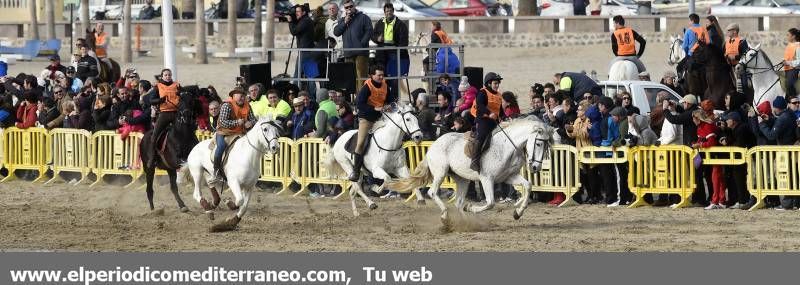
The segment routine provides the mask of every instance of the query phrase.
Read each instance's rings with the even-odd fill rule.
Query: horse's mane
[[[528,115],[520,117],[514,118],[509,121],[500,122],[500,126],[504,128],[529,127],[534,128],[540,128],[547,131],[549,127],[546,123],[534,115]]]

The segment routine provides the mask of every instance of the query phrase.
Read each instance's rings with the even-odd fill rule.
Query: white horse
[[[457,185],[456,195],[456,205],[460,212],[465,210],[465,196],[470,181],[480,181],[486,200],[486,205],[471,205],[468,210],[476,213],[490,209],[494,206],[493,185],[501,182],[514,185],[522,185],[524,190],[513,214],[514,219],[519,219],[527,207],[532,184],[521,175],[520,170],[525,162],[533,174],[540,171],[546,154],[553,143],[553,129],[534,117],[529,117],[514,120],[492,135],[490,145],[481,158],[481,169],[479,173],[470,168],[471,159],[464,154],[465,139],[464,134],[450,133],[443,135],[432,144],[423,160],[411,174],[411,178],[393,181],[387,186],[399,192],[410,192],[433,182],[428,192],[441,210],[441,218],[445,223],[447,219],[446,206],[436,194],[445,176],[450,175]]]
[[[771,102],[777,97],[781,96],[785,96],[785,91],[781,88],[780,79],[775,68],[779,68],[784,64],[773,65],[766,53],[760,50],[760,44],[750,48],[740,60],[737,68],[745,68],[748,73],[752,75],[752,82],[754,93],[752,106],[757,106],[762,102],[766,101]]]
[[[364,168],[375,178],[381,179],[385,182],[373,191],[379,194],[385,187],[387,182],[391,180],[390,173],[403,178],[409,177],[409,170],[405,162],[406,158],[403,146],[403,137],[408,134],[414,142],[419,143],[422,139],[422,134],[416,116],[412,113],[413,109],[410,104],[400,107],[394,106],[394,111],[383,112],[381,118],[374,125],[372,138],[364,157]],[[330,174],[346,175],[352,172],[354,167],[353,157],[345,148],[348,141],[358,133],[355,129],[343,134],[332,147],[332,153],[324,163]],[[354,216],[359,215],[356,205],[355,198],[356,193],[363,198],[370,209],[374,209],[378,206],[364,193],[360,178],[359,183],[353,183],[350,190],[350,197]],[[416,194],[418,201],[424,201],[424,198],[417,189]]]
[[[621,60],[613,63],[609,70],[609,81],[619,81],[638,80],[638,68],[635,63],[628,60]]]
[[[261,119],[242,137],[233,143],[227,162],[222,168],[227,178],[227,184],[235,198],[235,204],[232,200],[227,202],[228,207],[238,211],[236,215],[212,227],[210,231],[222,231],[233,230],[246,212],[251,193],[260,176],[260,165],[263,155],[268,152],[274,154],[278,152],[280,146],[278,140],[280,132],[280,124],[268,117]],[[211,158],[214,151],[209,149],[212,138],[198,143],[189,154],[186,164],[181,168],[179,176],[183,182],[190,173],[194,184],[193,197],[213,219],[213,210],[219,202],[217,194],[213,205],[208,203],[200,192],[201,179],[205,177],[207,186],[211,189],[212,193],[216,194],[215,188],[222,190],[222,182],[215,185],[210,184],[212,174],[214,170],[213,163]]]
[[[669,53],[667,63],[672,66],[679,63],[687,56],[685,52],[682,47],[683,41],[679,36],[670,36],[670,45],[668,49]]]

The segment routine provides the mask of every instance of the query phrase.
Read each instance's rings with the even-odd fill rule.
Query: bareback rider
[[[222,159],[226,146],[225,137],[235,135],[242,135],[256,123],[256,119],[249,105],[246,101],[246,95],[241,89],[234,89],[229,93],[229,97],[221,106],[216,128],[216,147],[214,155],[214,176],[212,183],[220,180],[222,176],[220,175],[222,170]]]
[[[155,166],[158,146],[158,139],[170,124],[174,122],[177,116],[178,106],[180,99],[179,93],[180,91],[180,85],[172,79],[172,73],[170,69],[163,69],[161,72],[161,78],[159,79],[154,92],[156,96],[150,103],[155,106],[159,106],[159,112],[151,138],[152,151],[147,165]]]
[[[370,78],[366,80],[359,92],[357,98],[358,120],[358,126],[357,141],[355,149],[354,169],[348,180],[355,182],[359,180],[361,176],[361,169],[363,165],[363,154],[366,138],[375,122],[380,118],[387,104],[395,101],[395,96],[389,90],[388,85],[384,79],[384,67],[377,65],[371,67],[369,72]]]
[[[475,118],[475,145],[470,167],[474,171],[479,172],[481,167],[480,163],[482,154],[482,147],[486,139],[490,137],[491,133],[496,127],[501,115],[502,101],[503,100],[499,89],[500,84],[503,78],[499,75],[493,72],[488,72],[484,79],[484,87],[478,93],[470,111],[471,115]]]
[[[613,19],[615,30],[612,35],[611,39],[613,52],[616,57],[612,60],[611,65],[612,65],[618,61],[627,60],[632,62],[637,65],[638,73],[646,71],[646,69],[640,59],[644,52],[645,51],[646,41],[643,37],[631,28],[625,26],[625,20],[622,16],[618,15],[613,17]],[[635,42],[639,42],[639,49],[638,54],[636,47]]]
[[[749,50],[749,46],[745,39],[741,38],[739,34],[739,25],[735,23],[731,23],[726,27],[726,31],[728,38],[725,42],[724,49],[724,54],[727,61],[734,71],[735,71],[740,59]],[[745,70],[743,69],[739,72],[733,72],[738,80],[737,89],[741,92],[745,89],[747,80]]]

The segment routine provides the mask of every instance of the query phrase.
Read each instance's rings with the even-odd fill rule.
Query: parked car
[[[513,15],[513,11],[511,5],[500,3],[495,0],[440,0],[431,5],[434,8],[450,16],[509,16]]]
[[[432,8],[419,0],[393,0],[392,3],[395,9],[395,15],[401,19],[430,17],[445,17],[448,15]],[[354,0],[355,4],[358,10],[368,16],[373,20],[378,20],[384,17],[383,6],[386,1],[378,0]],[[339,0],[331,0],[323,3],[322,6],[326,8],[329,3],[336,3],[343,10],[343,1]],[[327,9],[324,9],[324,15],[327,15]],[[340,10],[341,15],[344,15],[344,11]]]
[[[727,0],[719,5],[710,6],[708,13],[713,13],[715,15],[771,15],[794,14],[800,14],[800,3],[795,0]]]
[[[633,105],[637,107],[642,114],[648,114],[655,108],[656,102],[657,94],[663,91],[670,94],[670,100],[679,101],[682,97],[666,86],[657,82],[645,81],[602,81],[597,84],[602,87],[604,96],[613,98],[619,93],[626,91],[632,95]]]
[[[601,7],[601,16],[611,16],[620,15],[624,16],[637,15],[638,6],[635,0],[603,0]],[[573,0],[540,0],[538,2],[540,14],[542,16],[573,16]],[[652,7],[651,12],[653,14],[661,14],[658,10]]]

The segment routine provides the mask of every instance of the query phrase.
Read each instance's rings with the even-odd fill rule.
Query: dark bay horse
[[[715,109],[720,110],[725,110],[725,97],[728,92],[736,91],[732,70],[732,68],[725,58],[721,45],[713,44],[706,44],[701,41],[692,56],[695,64],[702,66],[702,70],[705,77],[705,88],[703,89],[702,98],[710,100],[713,102]],[[690,79],[690,89],[692,84]]]
[[[141,160],[143,161],[143,168],[146,178],[146,192],[150,209],[154,210],[153,197],[153,182],[156,168],[146,164],[152,154],[156,156],[157,167],[164,170],[168,173],[171,190],[182,212],[187,212],[188,210],[178,192],[176,171],[187,158],[191,150],[198,142],[195,134],[196,128],[196,118],[201,112],[201,106],[197,97],[199,89],[195,86],[181,88],[178,115],[172,126],[165,131],[165,139],[159,139],[156,146],[151,145],[151,138],[153,130],[147,131],[142,138],[140,145]]]
[[[122,75],[120,66],[118,62],[109,57],[106,57],[107,62],[102,60],[98,58],[100,68],[98,76],[102,82],[106,82],[114,84],[119,80]],[[85,36],[85,38],[87,45],[90,50],[95,51],[96,49],[96,43],[95,30],[91,30],[87,29]]]

